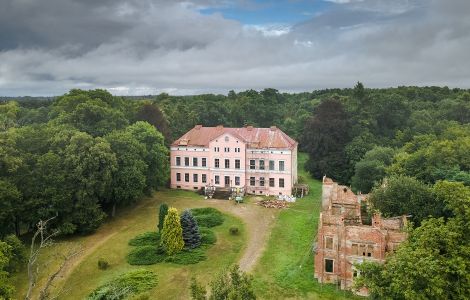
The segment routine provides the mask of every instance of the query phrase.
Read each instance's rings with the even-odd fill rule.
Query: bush
[[[233,235],[237,235],[239,234],[239,230],[238,227],[231,227],[229,230],[230,234]]]
[[[146,232],[138,235],[129,241],[128,244],[131,246],[147,246],[152,245],[154,246],[159,244],[160,242],[160,233],[151,231],[152,232]]]
[[[148,245],[146,246],[140,246],[133,249],[128,253],[127,258],[127,262],[131,265],[150,265],[158,263],[164,261],[166,256],[164,251],[162,247],[158,246],[152,246]]]
[[[120,275],[103,285],[94,290],[86,299],[89,300],[111,300],[124,299],[136,294],[152,289],[158,282],[156,274],[151,271],[145,270],[134,270]]]
[[[224,220],[224,218],[223,214],[219,211],[213,208],[196,208],[191,210],[193,215],[195,218],[197,222],[200,227],[214,227],[223,224]]]
[[[207,228],[200,228],[201,242],[202,245],[212,245],[216,243],[217,239],[217,238],[214,232],[211,230]]]
[[[98,261],[98,268],[101,270],[105,270],[109,268],[109,264],[105,259],[101,258]]]
[[[186,265],[191,264],[195,264],[199,262],[207,259],[207,255],[206,257],[205,252],[203,249],[193,249],[191,250],[184,250],[174,255],[167,257],[165,261],[177,264]]]

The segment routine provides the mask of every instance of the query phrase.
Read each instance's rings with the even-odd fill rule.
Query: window
[[[220,166],[220,164],[219,159],[215,159],[214,162],[214,166],[215,168],[219,168]]]
[[[279,161],[279,171],[284,171],[285,169],[285,162],[283,161]]]
[[[327,236],[325,236],[325,249],[333,249],[333,237]]]
[[[235,185],[238,186],[240,185],[240,177],[239,176],[235,176]]]
[[[279,186],[280,188],[284,188],[284,178],[279,178]]]
[[[241,153],[240,152],[240,148],[238,147],[239,148],[235,148],[235,152]]]
[[[259,168],[260,170],[264,170],[265,168],[265,161],[263,160],[259,160]]]
[[[219,152],[219,147],[214,147],[214,152]]]
[[[176,157],[176,166],[181,166],[181,157]]]
[[[269,186],[271,187],[275,187],[275,179],[273,178],[269,178]]]
[[[229,137],[227,136],[225,136],[225,142],[229,142]]]
[[[325,259],[325,272],[329,273],[333,273],[334,269],[334,260],[330,259]]]
[[[371,257],[373,256],[373,252],[374,246],[372,245],[361,244],[353,243],[351,247],[351,248],[352,255],[364,256]]]
[[[198,174],[193,174],[193,182],[197,183],[198,181]]]
[[[352,249],[352,255],[358,255],[359,251],[358,253],[358,244],[354,244],[353,242],[351,249]]]
[[[206,183],[207,182],[207,178],[206,174],[202,174],[202,178],[201,179],[202,183]]]
[[[269,170],[273,171],[275,168],[275,164],[274,160],[270,160],[269,163]]]
[[[225,168],[228,169],[230,168],[230,160],[229,159],[225,159]]]
[[[264,177],[260,177],[260,182],[259,180],[260,186],[264,186],[265,184],[265,178]]]
[[[202,158],[201,161],[201,165],[202,167],[206,167],[207,165],[207,159],[206,158]]]
[[[250,184],[251,186],[255,186],[255,177],[250,177]]]
[[[195,157],[193,159],[193,166],[196,167],[198,166],[198,159],[199,158]]]
[[[189,166],[189,157],[186,157],[184,158],[185,166]]]
[[[215,175],[215,184],[220,184],[220,177],[217,175]]]
[[[224,152],[230,152],[230,148],[228,147],[224,147]]]
[[[235,161],[235,169],[240,169],[240,161],[241,160],[237,159]]]
[[[176,180],[177,182],[181,181],[181,173],[176,173]]]
[[[189,173],[185,173],[185,182],[189,182]]]
[[[250,160],[250,169],[254,170],[255,168],[255,160]]]

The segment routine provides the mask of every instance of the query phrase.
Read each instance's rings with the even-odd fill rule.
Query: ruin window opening
[[[333,247],[333,237],[327,236],[325,238],[325,248],[327,249],[331,249],[332,251]]]
[[[334,260],[330,259],[325,259],[325,272],[329,273],[333,273],[334,267]]]

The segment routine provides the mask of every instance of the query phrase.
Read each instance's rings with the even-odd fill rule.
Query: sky
[[[229,90],[276,88],[281,91],[292,92],[311,91],[315,89],[353,87],[358,80],[368,87],[390,87],[404,85],[427,86],[431,85],[470,88],[470,1],[464,0],[170,0],[0,0],[0,96],[46,96],[61,95],[74,88],[88,89],[103,88],[116,95],[145,95],[165,92],[174,95],[213,93],[227,94]]]

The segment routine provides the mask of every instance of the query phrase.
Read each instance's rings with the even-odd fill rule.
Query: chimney
[[[272,131],[276,131],[277,129],[277,127],[275,126],[271,126],[270,129]]]
[[[201,129],[203,126],[199,124],[194,127],[197,131],[198,130]]]
[[[250,125],[246,126],[246,127],[248,131],[252,131],[253,130],[253,126]]]
[[[219,130],[224,128],[224,126],[222,125],[217,125],[216,128],[219,129]]]

